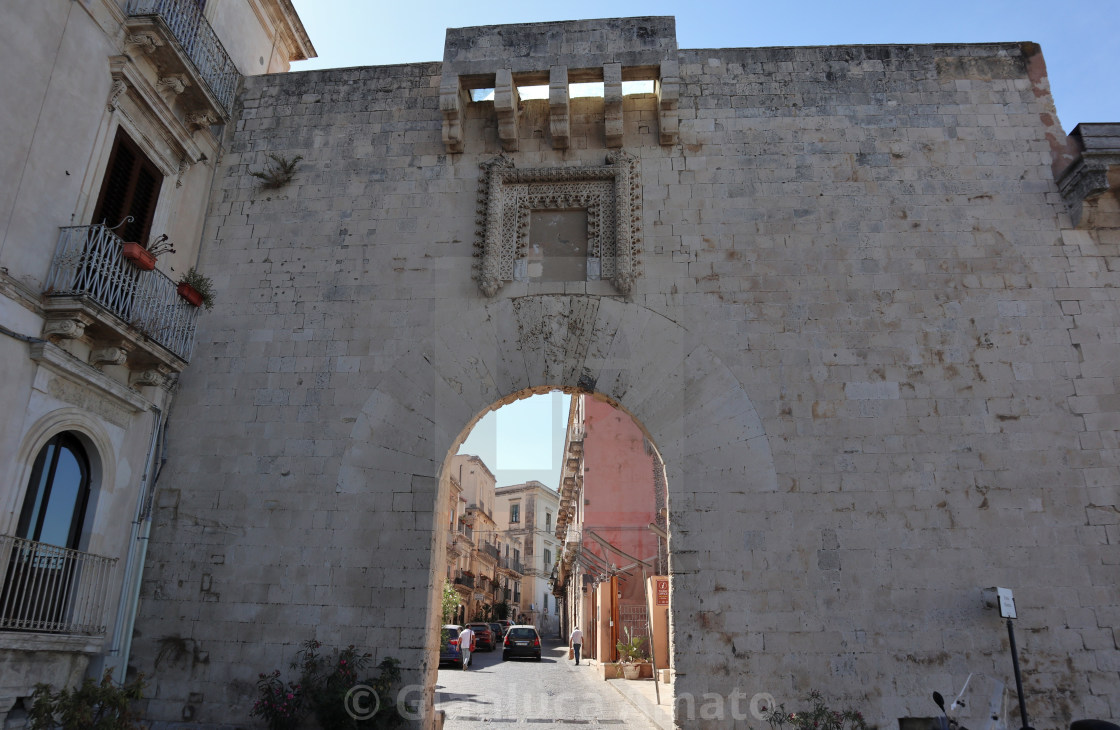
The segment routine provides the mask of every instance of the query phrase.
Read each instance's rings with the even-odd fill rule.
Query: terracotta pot
[[[122,255],[138,268],[142,270],[149,271],[155,268],[157,258],[138,243],[132,242],[125,242],[122,248]]]
[[[203,295],[186,283],[182,282],[177,285],[177,294],[194,306],[197,307],[201,306],[203,302]]]

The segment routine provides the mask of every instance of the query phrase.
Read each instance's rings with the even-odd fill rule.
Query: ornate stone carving
[[[201,111],[187,114],[185,118],[188,127],[192,129],[202,129],[218,123],[219,119],[210,111]]]
[[[502,145],[503,150],[507,152],[518,151],[518,115],[520,101],[518,91],[512,80],[512,72],[508,69],[501,69],[496,72],[495,79],[495,85],[494,106],[498,121],[498,132]]]
[[[189,80],[184,74],[172,74],[161,78],[157,81],[157,87],[160,89],[176,95],[183,93],[190,84]]]
[[[679,74],[679,63],[675,60],[666,60],[661,63],[659,80],[656,86],[659,121],[659,136],[661,145],[669,145],[676,144],[678,137],[679,125],[678,106],[680,81]]]
[[[587,212],[587,249],[589,278],[610,279],[620,293],[630,295],[638,275],[637,258],[640,249],[641,191],[637,158],[621,150],[610,152],[603,166],[537,168],[517,169],[511,160],[503,155],[481,164],[477,213],[477,255],[480,259],[475,275],[481,291],[488,297],[494,296],[503,284],[517,278],[517,261],[523,258],[527,244],[530,213],[534,210],[559,209],[581,209]]]
[[[440,93],[440,109],[443,116],[442,136],[446,151],[450,153],[459,153],[463,151],[463,143],[462,110],[464,105],[463,94],[457,73],[444,76],[441,80]]]
[[[180,160],[177,170],[175,185],[177,188],[182,187],[183,181],[183,177],[190,167],[191,166],[189,162],[185,160]]]
[[[106,106],[107,111],[113,112],[117,106],[117,101],[122,94],[126,91],[127,87],[126,83],[121,79],[118,78],[113,80]]]
[[[108,365],[124,365],[127,361],[128,351],[124,348],[117,346],[110,346],[95,349],[91,351],[89,358],[91,364],[97,367]]]
[[[163,46],[164,42],[154,33],[148,32],[141,32],[126,37],[126,45],[136,47],[146,54],[151,54],[157,49]]]
[[[67,318],[48,319],[45,323],[43,329],[43,337],[47,339],[53,338],[76,339],[83,337],[86,327],[93,321],[84,317],[65,317]]]
[[[570,113],[568,75],[567,68],[563,66],[551,66],[550,71],[549,96],[550,112],[550,128],[553,149],[568,149],[570,142]]]
[[[604,129],[605,145],[609,148],[617,148],[622,146],[623,140],[623,107],[622,74],[621,63],[611,63],[603,65],[604,87]]]
[[[153,368],[134,372],[130,375],[129,384],[132,386],[160,386],[164,385],[167,379],[167,373],[160,369]]]

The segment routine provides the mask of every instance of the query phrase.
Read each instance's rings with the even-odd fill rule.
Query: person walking
[[[575,626],[569,638],[569,647],[573,650],[575,662],[578,666],[580,662],[581,649],[583,640],[583,635],[578,626]]]
[[[474,633],[468,626],[463,628],[459,636],[459,646],[462,659],[462,663],[461,667],[463,671],[467,671],[470,664],[472,647],[475,637]]]

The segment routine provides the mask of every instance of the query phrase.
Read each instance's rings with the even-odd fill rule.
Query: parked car
[[[503,660],[518,656],[525,657],[531,657],[538,661],[541,661],[541,640],[535,627],[531,625],[514,625],[509,628],[504,637],[503,652]]]
[[[492,629],[490,623],[470,623],[468,626],[475,634],[476,638],[476,644],[479,648],[488,651],[493,651],[497,645],[497,638]]]
[[[496,646],[504,644],[504,638],[505,628],[501,622],[491,622],[490,625],[494,638]]]
[[[505,633],[513,624],[513,622],[508,620],[499,620],[497,623],[501,626],[501,630],[499,636],[504,637]]]
[[[445,625],[441,628],[440,649],[440,657],[439,662],[441,665],[446,662],[456,664],[462,669],[463,664],[463,660],[459,644],[459,637],[462,627],[455,625]],[[472,653],[477,645],[477,635],[472,642],[471,649]]]

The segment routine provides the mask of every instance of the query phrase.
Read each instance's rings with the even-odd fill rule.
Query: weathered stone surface
[[[282,666],[307,636],[401,658],[408,682],[434,682],[437,584],[444,572],[436,482],[442,464],[481,413],[531,391],[590,390],[632,413],[664,456],[669,490],[676,696],[768,692],[790,705],[811,686],[856,702],[882,728],[901,717],[928,714],[930,688],[958,688],[972,671],[1010,682],[1002,623],[981,607],[980,589],[996,584],[1015,589],[1029,705],[1036,726],[1063,724],[1071,715],[1110,716],[1120,699],[1112,642],[1120,619],[1114,569],[1118,561],[1118,235],[1116,229],[1074,230],[1052,175],[1043,106],[1015,44],[681,50],[669,36],[643,37],[638,22],[450,30],[445,63],[326,71],[246,80],[230,148],[216,176],[204,263],[227,303],[202,321],[196,363],[184,376],[170,432],[176,455],[159,480],[178,500],[158,509],[134,653],[136,668],[151,671],[164,636],[188,637],[209,660],[162,668],[151,712],[173,720],[192,691],[201,720],[220,723],[247,713],[256,673]],[[677,138],[666,143],[668,94],[623,97],[621,146],[640,160],[642,275],[625,298],[606,281],[508,282],[489,299],[474,280],[479,165],[504,151],[520,169],[601,165],[606,146],[603,101],[571,98],[569,149],[553,149],[548,101],[522,101],[515,128],[498,126],[490,104],[463,104],[461,153],[447,155],[440,99],[446,74],[498,74],[640,63],[678,80]],[[304,156],[300,176],[286,189],[262,195],[248,174],[266,152]],[[686,727],[732,727],[726,716],[678,720]]]

